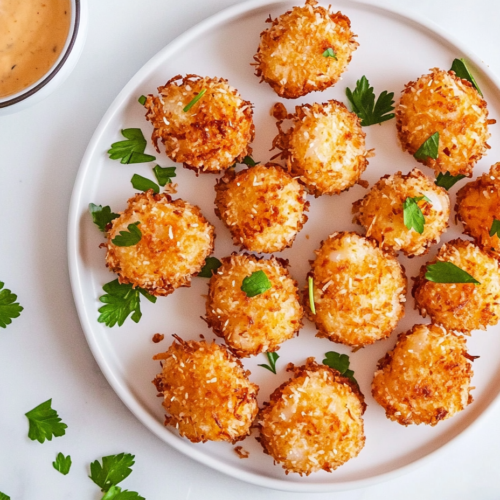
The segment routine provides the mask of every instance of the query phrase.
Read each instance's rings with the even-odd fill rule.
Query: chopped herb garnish
[[[146,103],[147,99],[147,97],[143,95],[141,95],[138,100],[138,102],[142,105],[144,105]]]
[[[23,307],[18,303],[16,301],[18,296],[7,289],[3,289],[4,283],[0,281],[0,327],[5,328],[12,323],[12,319],[19,317],[21,312],[23,311]]]
[[[481,284],[474,277],[451,262],[441,261],[437,261],[436,263],[427,265],[427,271],[424,277],[429,281],[437,283],[466,283]]]
[[[279,355],[275,352],[267,352],[265,353],[268,359],[269,363],[269,365],[265,364],[259,364],[258,366],[262,367],[270,371],[275,374],[277,373],[276,370],[276,362],[279,357]]]
[[[241,290],[249,297],[253,297],[261,294],[265,292],[270,289],[272,285],[269,279],[264,271],[259,270],[244,278],[242,283]]]
[[[448,190],[455,184],[462,179],[466,177],[466,176],[462,174],[456,175],[458,176],[453,176],[448,172],[444,173],[446,174],[439,173],[436,179],[435,184]]]
[[[328,48],[323,52],[322,56],[326,58],[333,58],[337,59],[337,57],[333,49],[332,48]]]
[[[409,230],[413,229],[420,234],[424,232],[425,218],[421,209],[418,204],[419,201],[424,200],[430,203],[430,200],[425,196],[419,196],[417,197],[407,197],[403,204],[403,210],[404,224]]]
[[[142,238],[142,233],[139,228],[140,221],[135,222],[127,226],[128,231],[120,231],[119,234],[112,241],[113,244],[120,247],[127,247],[136,245]]]
[[[61,473],[61,474],[66,475],[69,473],[72,463],[71,457],[68,455],[66,458],[62,453],[58,453],[56,459],[52,464],[55,469]]]
[[[495,218],[494,217],[491,228],[489,233],[490,237],[492,237],[496,234],[500,239],[500,220],[498,220]]]
[[[311,312],[315,315],[316,313],[314,297],[314,282],[313,277],[309,276],[308,281],[309,303]]]
[[[342,375],[358,385],[357,381],[354,377],[354,371],[349,369],[350,361],[348,355],[344,354],[340,354],[331,350],[330,352],[325,353],[326,358],[321,362],[325,365],[338,371]]]
[[[455,58],[452,64],[451,70],[455,72],[456,76],[460,78],[468,80],[476,89],[481,96],[483,95],[475,79],[469,69],[464,59],[460,58],[461,59]]]
[[[127,140],[117,142],[113,143],[110,150],[108,150],[109,157],[114,160],[121,159],[122,164],[142,163],[147,162],[154,161],[156,158],[150,155],[144,154],[147,143],[140,128],[131,128],[129,129],[124,129],[120,132]]]
[[[0,500],[11,500],[11,498],[7,495],[1,492],[0,493]]]
[[[202,89],[183,109],[184,112],[188,112],[203,96],[206,92],[206,89]]]
[[[120,453],[121,454],[107,456],[102,458],[102,466],[97,459],[89,465],[91,473],[89,477],[100,487],[102,491],[108,491],[112,487],[117,485],[131,474],[134,463],[135,456],[130,454]]]
[[[256,166],[261,163],[259,162],[255,162],[252,157],[247,155],[248,156],[245,156],[241,162],[242,163],[247,165],[248,166],[252,167]]]
[[[62,422],[56,410],[51,408],[52,399],[51,398],[25,414],[29,422],[29,428],[28,437],[32,440],[36,440],[42,443],[47,439],[47,440],[51,441],[53,436],[58,437],[65,435],[65,430],[68,426]]]
[[[131,491],[127,490],[121,490],[121,488],[117,486],[111,486],[109,490],[104,495],[101,500],[145,500],[145,498],[141,496],[136,492]]]
[[[424,161],[429,158],[436,159],[438,158],[439,140],[439,132],[436,132],[429,137],[419,148],[414,155],[415,159]]]
[[[106,232],[107,226],[115,219],[119,217],[119,215],[112,212],[109,206],[102,207],[101,205],[96,205],[90,202],[89,207],[89,211],[92,217],[93,221],[102,232]]]
[[[138,174],[134,174],[132,178],[131,177],[131,182],[134,188],[144,192],[150,190],[148,189],[152,189],[157,195],[160,190],[158,185],[154,182]]]
[[[167,184],[169,184],[172,182],[171,178],[176,177],[176,166],[170,167],[166,167],[164,168],[157,165],[152,169],[155,175],[159,185],[163,187]]]
[[[142,315],[140,307],[140,296],[141,294],[152,303],[156,302],[157,298],[140,287],[133,288],[131,284],[120,284],[118,278],[104,285],[103,289],[106,294],[100,297],[100,301],[105,304],[98,310],[100,314],[98,322],[103,323],[110,328],[116,325],[122,326],[129,315],[132,314],[131,319],[136,323],[138,323]]]
[[[207,257],[205,261],[205,264],[202,269],[198,274],[197,276],[200,277],[207,278],[211,278],[214,273],[222,264],[217,258],[213,257]]]
[[[361,126],[368,126],[384,122],[393,118],[395,114],[391,112],[394,110],[394,93],[385,91],[381,92],[375,104],[375,96],[373,87],[370,87],[368,79],[364,76],[357,81],[355,89],[353,93],[349,88],[346,88],[346,94],[351,106],[352,110],[361,120]]]

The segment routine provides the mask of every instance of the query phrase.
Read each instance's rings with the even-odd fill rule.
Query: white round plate
[[[153,179],[152,164],[124,165],[109,159],[106,153],[112,143],[121,139],[120,129],[139,126],[148,138],[152,130],[137,99],[142,94],[152,93],[174,75],[191,73],[225,78],[255,105],[256,140],[253,145],[255,160],[265,162],[276,152],[269,152],[276,131],[274,120],[269,113],[271,105],[280,100],[267,84],[260,84],[250,64],[269,13],[274,18],[295,5],[289,1],[260,0],[235,6],[198,25],[165,47],[136,74],[117,97],[101,121],[85,153],[75,185],[69,216],[69,260],[73,292],[80,319],[90,347],[105,376],[118,395],[139,420],[160,438],[185,454],[211,467],[245,481],[282,490],[317,492],[355,488],[388,478],[410,468],[457,436],[475,421],[497,396],[500,386],[500,333],[497,327],[485,332],[474,332],[468,341],[470,354],[481,356],[474,364],[473,393],[475,402],[458,415],[433,427],[423,426],[404,427],[386,419],[383,409],[371,398],[370,384],[378,361],[394,344],[397,334],[425,321],[413,309],[413,299],[408,295],[406,315],[391,338],[354,353],[344,346],[316,338],[313,326],[307,321],[298,338],[287,341],[280,349],[277,376],[256,365],[267,361],[263,354],[243,362],[252,371],[251,379],[260,386],[259,403],[264,402],[275,388],[289,378],[284,367],[290,362],[301,365],[311,355],[322,361],[325,352],[332,350],[350,354],[351,364],[368,405],[365,417],[366,445],[359,456],[332,473],[320,472],[303,478],[295,474],[288,475],[265,454],[253,434],[240,444],[251,453],[248,459],[240,460],[229,443],[192,444],[164,425],[164,412],[151,381],[161,367],[151,359],[155,353],[167,350],[175,333],[186,339],[215,338],[200,317],[205,313],[203,294],[207,293],[207,279],[194,278],[191,288],[183,288],[153,304],[143,299],[141,303],[143,317],[138,325],[128,319],[122,328],[107,328],[97,322],[102,285],[114,279],[104,265],[103,236],[94,225],[88,212],[88,203],[108,205],[116,212],[123,210],[134,193],[130,180],[134,172]],[[440,33],[428,23],[386,9],[349,0],[336,0],[331,7],[349,16],[360,45],[342,79],[334,88],[293,101],[281,100],[291,112],[296,104],[334,99],[346,102],[345,87],[354,88],[357,79],[366,74],[377,95],[384,90],[394,91],[397,100],[405,84],[436,67],[448,69],[455,57],[465,57],[469,62],[488,103],[491,118],[499,118],[499,84],[480,60]],[[278,254],[290,261],[292,274],[303,287],[313,252],[324,238],[334,231],[361,229],[352,224],[351,204],[365,194],[366,189],[356,186],[341,195],[310,200],[309,220],[290,249]],[[408,154],[403,152],[397,142],[395,119],[380,125],[366,127],[367,146],[376,152],[363,176],[371,185],[384,175],[400,170],[406,173],[418,165],[431,177],[434,172],[421,166]],[[232,244],[227,230],[214,214],[214,174],[199,175],[177,166],[178,196],[201,207],[204,214],[216,227],[215,256],[221,258],[238,249]],[[475,175],[482,173],[499,158],[500,136],[497,125],[492,127],[491,150],[476,166]],[[410,279],[437,250],[436,245],[427,257],[401,260]],[[459,236],[461,228],[453,223],[453,214],[443,242]],[[162,343],[154,344],[150,338],[158,331],[167,335]],[[161,166],[171,166],[172,162],[162,153],[156,157]],[[462,182],[452,190],[452,206],[456,192]],[[155,154],[149,144],[145,152]]]

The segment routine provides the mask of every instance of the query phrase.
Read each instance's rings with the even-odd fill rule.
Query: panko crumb
[[[249,458],[250,454],[250,453],[241,446],[236,446],[234,449],[235,453],[237,454],[240,459],[245,459]]]
[[[165,335],[160,333],[157,333],[153,335],[152,340],[153,343],[158,343],[164,340]]]

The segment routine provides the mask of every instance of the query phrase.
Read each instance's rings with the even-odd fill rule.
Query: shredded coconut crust
[[[474,166],[490,146],[486,143],[489,138],[488,125],[497,121],[488,119],[487,104],[470,82],[456,76],[453,71],[443,71],[435,67],[429,75],[424,75],[414,82],[410,82],[406,85],[395,111],[398,134],[403,149],[413,155],[430,136],[439,131],[439,150],[437,159],[417,160],[435,170],[436,174],[449,172],[453,176],[461,174],[471,177]]]
[[[317,364],[313,358],[308,358],[304,366],[295,367],[290,363],[287,369],[294,372],[294,377],[275,390],[271,396],[269,403],[265,403],[258,416],[258,426],[260,430],[260,441],[266,453],[272,456],[276,463],[281,463],[287,474],[291,472],[308,475],[321,469],[331,472],[359,454],[365,443],[363,416],[366,407],[363,396],[356,385],[337,371],[326,366]]]
[[[353,204],[354,221],[364,227],[366,231],[366,235],[373,238],[379,242],[380,247],[394,254],[400,251],[409,257],[427,254],[432,245],[438,243],[442,234],[449,227],[450,205],[450,200],[446,189],[437,186],[418,169],[414,168],[409,174],[404,175],[400,172],[382,177],[363,198]],[[425,196],[431,201],[421,200],[417,203],[425,218],[424,232],[420,234],[414,229],[409,229],[405,226],[403,204],[408,197],[414,198]]]
[[[488,174],[484,174],[474,181],[468,183],[457,192],[457,202],[455,208],[458,219],[464,224],[464,233],[474,238],[476,244],[486,251],[490,252],[498,259],[500,259],[500,238],[495,234],[492,236],[489,235],[494,219],[500,220],[500,163],[496,163],[491,168]]]
[[[256,62],[255,74],[270,85],[281,98],[297,98],[313,91],[320,91],[332,86],[338,81],[351,60],[352,54],[359,44],[350,28],[350,19],[339,12],[331,13],[329,9],[317,6],[317,0],[307,0],[303,7],[295,7],[273,21],[270,16],[267,21],[272,25],[261,33],[260,45],[254,58]],[[336,57],[324,57],[323,53],[329,48],[333,49]]]
[[[268,163],[249,168],[236,173],[234,169],[228,170],[216,184],[215,213],[229,229],[235,245],[240,245],[242,249],[262,253],[269,253],[281,251],[291,246],[296,236],[308,219],[304,212],[308,210],[309,204],[306,200],[306,192],[304,187],[277,164]]]
[[[373,156],[373,150],[367,151],[365,147],[365,135],[357,115],[348,111],[344,104],[331,99],[328,103],[296,106],[294,114],[287,115],[276,123],[279,132],[273,143],[273,148],[281,149],[281,159],[286,159],[288,169],[294,177],[298,177],[306,185],[309,192],[316,196],[337,194],[348,189],[360,181],[360,177],[368,165],[368,157]],[[281,128],[284,119],[292,119],[292,125],[286,133]]]
[[[153,295],[161,296],[170,295],[177,287],[189,287],[191,277],[201,271],[207,256],[212,253],[214,244],[214,228],[204,217],[199,208],[180,199],[174,200],[166,193],[155,195],[152,189],[138,194],[128,200],[128,207],[111,224],[111,228],[108,232],[106,263],[110,270],[118,274],[120,283],[127,283],[143,288]],[[139,222],[139,228],[142,234],[141,240],[134,246],[120,247],[113,244],[112,240],[122,231],[127,231],[128,225]]]
[[[165,423],[176,428],[181,436],[187,438],[194,443],[210,441],[227,441],[233,443],[244,439],[250,432],[251,426],[258,412],[257,395],[259,387],[248,380],[250,372],[245,371],[241,362],[228,351],[226,347],[204,341],[184,341],[175,334],[175,340],[168,350],[153,357],[154,360],[160,360],[162,364],[162,372],[152,381],[163,398],[163,405],[167,413]]]
[[[416,325],[409,331],[399,335],[396,346],[380,360],[372,384],[372,393],[375,400],[385,409],[387,418],[405,426],[412,424],[424,424],[435,426],[438,422],[450,418],[473,401],[470,382],[473,375],[472,362],[475,358],[467,353],[465,338],[448,332],[443,327],[432,325]]]
[[[145,103],[147,120],[151,122],[154,128],[151,140],[159,153],[158,140],[164,144],[166,155],[174,161],[183,163],[185,167],[200,172],[211,172],[216,173],[226,169],[252,152],[249,144],[254,140],[255,130],[252,119],[253,113],[251,103],[242,99],[237,90],[230,86],[224,78],[213,78],[188,75],[183,78],[179,74],[158,88],[159,96],[149,95]],[[206,93],[185,113],[184,108],[204,89]]]
[[[395,257],[380,249],[375,241],[352,232],[336,232],[329,236],[316,253],[316,258],[308,275],[313,278],[314,288],[314,299],[316,314],[313,314],[309,306],[305,309],[308,319],[315,323],[318,330],[317,337],[324,337],[332,341],[355,347],[362,347],[389,336],[404,315],[404,304],[406,300],[407,281],[404,268]],[[303,301],[309,305],[309,293],[306,285]]]
[[[264,352],[273,352],[279,349],[280,344],[294,336],[302,326],[303,309],[300,303],[297,282],[293,280],[287,268],[289,262],[272,257],[268,261],[248,254],[239,255],[235,254],[222,259],[222,265],[209,281],[209,293],[206,304],[206,322],[219,337],[223,337],[230,350],[239,357],[246,357]],[[262,294],[249,298],[241,289],[243,279],[260,270],[264,271],[273,286]]]
[[[467,334],[476,329],[485,330],[487,326],[498,324],[500,313],[500,273],[498,261],[492,256],[482,250],[472,242],[459,239],[455,239],[442,246],[435,258],[422,267],[415,281],[412,291],[416,307],[424,318],[429,315],[433,323],[441,325],[448,330]],[[474,277],[481,284],[464,283],[452,284],[431,282],[425,279],[426,269],[429,264],[434,264],[438,261],[451,262]]]

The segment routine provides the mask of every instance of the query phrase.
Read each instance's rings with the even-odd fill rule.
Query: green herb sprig
[[[157,164],[153,169],[154,173],[159,185],[163,187],[167,184],[169,184],[173,181],[171,179],[176,176],[176,166],[162,168]]]
[[[19,317],[24,308],[17,302],[17,295],[13,293],[8,289],[4,289],[4,283],[0,281],[0,327],[5,328],[12,323],[12,319]]]
[[[417,197],[407,197],[403,204],[403,217],[405,226],[410,230],[413,229],[420,234],[424,232],[425,218],[421,209],[418,204],[419,201],[424,200],[430,203],[430,199],[425,196],[419,196]]]
[[[462,57],[461,59],[455,58],[452,64],[451,70],[455,72],[456,76],[460,78],[468,80],[476,89],[481,96],[483,95],[474,77],[470,71],[465,61]]]
[[[311,312],[315,315],[316,313],[314,297],[314,282],[313,277],[309,276],[308,279],[308,287],[309,303]]]
[[[279,355],[275,352],[267,352],[265,353],[268,359],[269,363],[270,364],[259,364],[258,366],[262,367],[270,371],[275,374],[277,373],[276,370],[276,362],[279,358]]]
[[[144,153],[147,143],[140,128],[131,128],[129,129],[123,129],[121,132],[126,139],[126,140],[113,143],[110,150],[108,150],[109,157],[114,160],[121,159],[120,163],[124,164],[143,163],[153,161],[156,159],[155,157]]]
[[[157,195],[160,190],[158,184],[149,179],[135,173],[131,179],[131,183],[134,188],[143,192],[147,191],[151,188]]]
[[[126,247],[133,246],[140,242],[142,238],[142,233],[139,228],[140,221],[127,225],[127,231],[120,231],[116,237],[112,239],[112,243],[116,246],[122,247]]]
[[[109,206],[106,206],[96,205],[90,202],[89,207],[89,211],[92,217],[93,222],[102,232],[106,232],[108,224],[109,224],[115,219],[119,217],[119,215],[112,212]]]
[[[56,459],[52,464],[54,468],[55,469],[61,473],[61,474],[66,475],[69,473],[72,463],[71,457],[68,455],[66,458],[62,453],[58,453]]]
[[[199,277],[206,278],[211,278],[214,273],[222,266],[222,264],[220,260],[214,257],[207,257],[205,261],[205,264],[202,269],[198,274],[197,276]]]
[[[97,460],[90,464],[90,479],[101,488],[102,491],[107,492],[112,487],[117,485],[130,475],[132,472],[132,467],[135,463],[135,456],[127,453],[121,453],[119,454],[106,456],[102,458],[102,464]]]
[[[498,220],[495,218],[494,218],[490,229],[489,236],[492,237],[496,234],[499,239],[500,237],[500,220]]]
[[[359,384],[354,377],[354,370],[349,369],[350,363],[349,356],[345,354],[340,354],[334,351],[330,351],[325,354],[325,359],[321,362],[325,365],[338,371],[342,375],[350,380],[357,385]]]
[[[322,54],[323,57],[328,58],[332,58],[337,59],[336,53],[334,52],[333,48],[327,48]]]
[[[109,490],[104,495],[101,500],[145,500],[145,498],[141,496],[136,492],[131,491],[127,490],[123,490],[117,486],[111,486]]]
[[[65,430],[68,426],[64,423],[63,423],[56,410],[51,408],[52,400],[51,398],[28,412],[24,415],[28,418],[29,426],[28,436],[32,441],[36,440],[41,443],[43,443],[47,440],[51,441],[53,436],[58,437],[65,435]]]
[[[270,289],[272,285],[269,279],[266,274],[263,270],[259,270],[244,278],[242,283],[241,290],[250,298],[261,294],[265,292]]]
[[[436,179],[435,184],[438,186],[442,187],[448,191],[451,187],[457,183],[457,182],[466,177],[466,176],[462,174],[456,175],[458,176],[453,176],[448,172],[444,173],[446,174],[439,173]]]
[[[439,146],[439,132],[435,132],[421,145],[415,153],[414,156],[417,160],[425,161],[429,158],[436,159],[438,158]]]
[[[188,112],[204,95],[206,93],[206,89],[202,89],[183,109],[184,112]]]
[[[7,495],[4,493],[0,492],[0,500],[11,500],[11,498]]]
[[[429,281],[437,283],[447,283],[451,284],[460,283],[466,283],[481,284],[474,277],[451,262],[443,261],[437,261],[436,263],[427,265],[427,271],[424,277]]]

